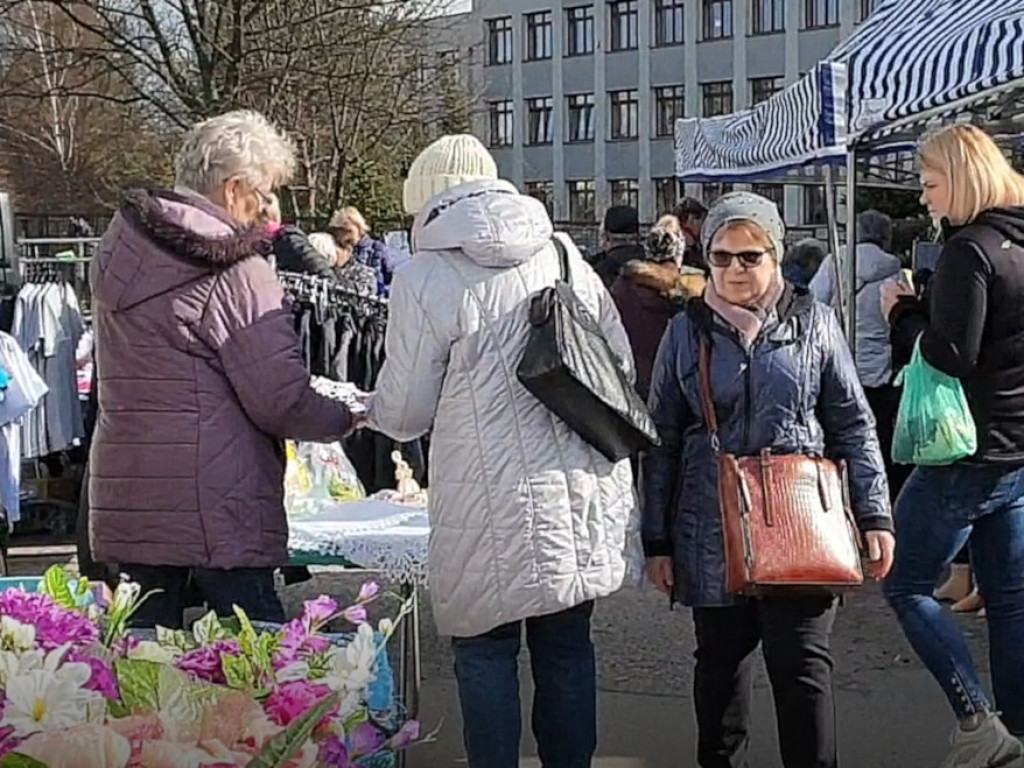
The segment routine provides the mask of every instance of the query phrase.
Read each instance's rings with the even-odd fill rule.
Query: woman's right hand
[[[646,562],[645,573],[647,579],[660,591],[667,595],[671,596],[674,584],[673,565],[671,557],[663,556],[649,557]]]

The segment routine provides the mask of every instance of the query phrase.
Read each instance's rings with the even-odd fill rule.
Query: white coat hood
[[[414,252],[459,250],[480,266],[500,268],[514,266],[528,261],[551,241],[553,228],[545,207],[538,199],[520,194],[511,183],[500,180],[467,183],[448,189],[432,198],[415,219],[412,236]]]

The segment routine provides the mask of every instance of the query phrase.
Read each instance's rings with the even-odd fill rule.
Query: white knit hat
[[[411,165],[403,188],[403,201],[406,214],[417,214],[432,197],[446,189],[473,181],[499,179],[495,161],[483,144],[471,134],[444,135],[424,149]]]

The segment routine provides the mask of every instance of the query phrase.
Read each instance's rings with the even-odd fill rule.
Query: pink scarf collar
[[[766,293],[757,301],[755,306],[751,308],[729,303],[719,296],[715,290],[713,280],[708,280],[704,296],[705,303],[729,325],[736,329],[745,345],[748,349],[757,338],[770,314],[776,307],[782,295],[785,285],[780,270],[776,275]]]

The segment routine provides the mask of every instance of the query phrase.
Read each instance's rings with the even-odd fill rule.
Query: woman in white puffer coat
[[[495,161],[475,137],[445,136],[426,149],[412,164],[404,193],[406,211],[416,216],[412,234],[413,258],[394,275],[386,340],[386,358],[370,408],[370,425],[397,440],[407,441],[431,432],[429,468],[429,588],[439,633],[452,636],[469,768],[515,768],[519,765],[520,719],[517,659],[524,620],[536,687],[533,724],[544,768],[588,767],[596,745],[596,682],[590,623],[594,600],[615,593],[627,579],[639,579],[642,557],[629,460],[612,464],[567,427],[521,385],[515,374],[529,335],[528,298],[557,279],[560,267],[552,238],[558,235],[568,250],[574,290],[593,313],[626,371],[634,373],[629,343],[609,293],[567,237],[556,234],[542,203],[498,179]]]

